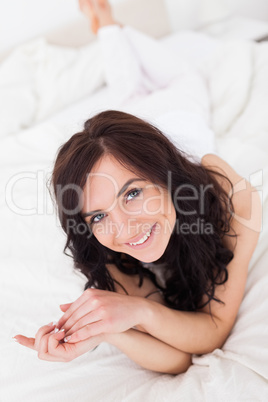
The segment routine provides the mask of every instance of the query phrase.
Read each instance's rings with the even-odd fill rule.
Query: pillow
[[[100,49],[96,41],[86,46],[79,48],[68,48],[48,44],[44,38],[39,38],[17,48],[0,66],[0,128],[1,136],[8,135],[42,120],[52,114],[70,104],[90,94],[104,84],[103,68],[101,64]]]

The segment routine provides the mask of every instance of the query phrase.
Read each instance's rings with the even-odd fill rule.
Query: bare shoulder
[[[221,158],[215,154],[207,154],[202,157],[201,163],[204,167],[216,173],[219,173],[223,175],[229,179],[232,184],[232,186],[234,186],[238,183],[244,180],[242,176],[241,176],[225,161]],[[219,175],[215,175],[215,177],[224,188],[229,191],[231,186],[227,184]]]
[[[230,196],[233,195],[232,199],[234,207],[236,213],[241,213],[246,214],[245,218],[249,220],[250,216],[251,208],[253,197],[255,202],[254,205],[256,209],[260,208],[260,201],[259,196],[255,188],[251,186],[250,182],[236,172],[228,163],[218,156],[214,154],[205,154],[200,163],[209,170],[223,175],[229,179],[230,183],[226,180],[220,176],[216,174],[215,177],[221,186],[227,191]]]
[[[211,171],[222,174],[230,180],[230,182],[216,174],[215,177],[219,184],[223,187],[230,197],[232,196],[232,201],[234,210],[232,214],[232,227],[239,236],[240,242],[245,240],[251,238],[253,245],[256,241],[252,239],[259,236],[261,228],[261,202],[259,194],[253,186],[251,186],[250,182],[240,175],[226,162],[221,158],[213,154],[207,154],[202,159],[201,164]],[[224,241],[228,243],[228,246],[232,249],[231,245],[234,241],[232,239],[225,236]],[[249,251],[253,249],[247,245]]]
[[[233,198],[232,198],[234,210],[231,223],[234,231],[238,236],[237,240],[224,236],[223,241],[226,247],[233,250],[234,257],[227,267],[228,275],[228,281],[223,285],[218,285],[214,296],[224,302],[224,306],[212,300],[210,303],[200,310],[206,313],[210,313],[221,320],[227,328],[227,334],[231,329],[238,311],[243,295],[246,283],[249,263],[256,246],[261,228],[261,201],[258,193],[245,178],[241,177],[228,163],[216,155],[212,154],[208,154],[203,157],[201,162],[203,166],[215,172],[221,173],[228,177],[233,186]],[[206,294],[203,298],[203,302],[207,301]]]

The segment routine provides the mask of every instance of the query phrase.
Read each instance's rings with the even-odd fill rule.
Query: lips
[[[136,243],[142,239],[146,234],[146,233],[151,232],[154,225],[145,233],[143,233],[137,236],[130,241],[124,244]]]
[[[151,230],[150,235],[143,243],[134,245],[129,243],[125,243],[128,248],[130,248],[136,252],[146,248],[150,247],[151,245],[154,241],[155,235],[155,231],[157,223],[156,223],[152,226]],[[139,237],[140,239],[140,236]]]

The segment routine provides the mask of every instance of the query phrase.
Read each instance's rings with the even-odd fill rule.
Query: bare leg
[[[114,19],[112,13],[111,6],[107,0],[79,0],[79,5],[80,9],[86,16],[89,19],[92,32],[97,35],[98,30],[102,27],[110,25],[118,24]]]
[[[93,4],[93,0],[79,0],[79,5],[81,12],[83,12],[90,22],[90,26],[93,33],[96,34],[99,28],[99,22],[94,9]]]

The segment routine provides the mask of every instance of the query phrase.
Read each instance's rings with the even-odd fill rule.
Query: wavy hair
[[[52,189],[61,226],[68,237],[63,252],[73,258],[75,268],[88,278],[84,290],[90,287],[111,291],[115,291],[114,281],[106,266],[109,262],[115,264],[119,270],[129,275],[139,275],[140,281],[139,285],[142,286],[144,276],[149,277],[158,288],[162,290],[165,303],[173,309],[195,311],[201,308],[212,300],[221,301],[215,297],[216,286],[226,283],[228,277],[227,264],[233,259],[233,252],[223,245],[223,236],[237,236],[230,233],[233,208],[232,199],[219,183],[216,175],[228,181],[232,189],[231,181],[222,174],[209,169],[198,162],[190,161],[186,154],[180,150],[157,128],[145,121],[130,114],[109,110],[96,115],[85,122],[83,131],[76,133],[64,144],[58,150],[51,178]],[[180,198],[176,208],[176,224],[164,253],[159,260],[154,262],[155,267],[162,267],[166,286],[160,286],[156,276],[138,260],[131,256],[111,250],[100,244],[83,218],[78,207],[88,174],[99,159],[108,154],[112,155],[123,166],[140,177],[167,189],[167,175],[171,172],[170,194],[174,203],[176,189],[180,188]],[[178,222],[180,229],[183,225],[191,226],[199,221],[211,225],[209,233],[192,233],[182,234],[178,233]],[[199,210],[199,201],[202,186],[207,188],[202,195],[204,197],[203,210]],[[196,211],[195,214],[182,214],[178,211]],[[198,197],[193,197],[192,188],[196,189]],[[202,305],[202,299],[206,295],[206,301]],[[66,253],[67,248],[71,254]]]

